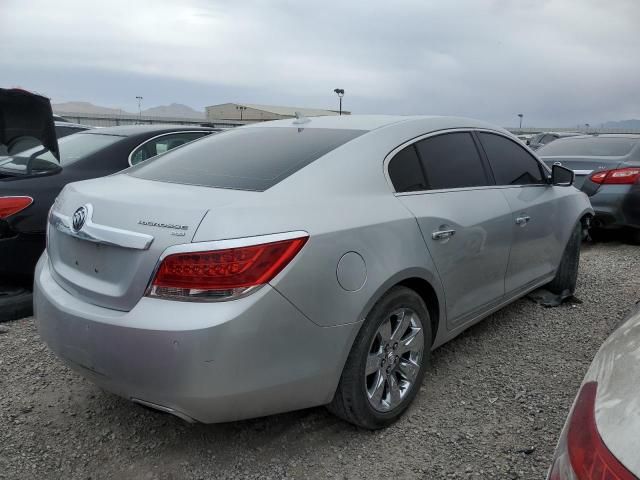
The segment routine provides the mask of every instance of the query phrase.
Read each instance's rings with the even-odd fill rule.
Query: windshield
[[[58,140],[60,152],[60,164],[49,151],[44,152],[34,158],[31,164],[32,170],[40,172],[54,170],[71,164],[95,152],[120,140],[125,137],[120,136],[96,134],[92,133],[82,133],[68,136]],[[0,169],[14,173],[26,172],[29,157],[35,153],[43,149],[42,145],[31,148],[11,157],[0,158]]]
[[[633,138],[589,137],[587,138],[566,138],[557,140],[543,147],[537,152],[539,156],[609,156],[616,157],[628,155],[639,140]]]

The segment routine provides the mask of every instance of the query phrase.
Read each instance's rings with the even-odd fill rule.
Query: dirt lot
[[[581,380],[598,347],[640,297],[640,248],[616,243],[584,246],[577,297],[585,303],[546,309],[525,298],[499,312],[435,352],[432,367],[413,406],[397,424],[386,430],[373,433],[359,430],[332,417],[322,407],[268,418],[221,425],[190,425],[172,417],[150,411],[100,390],[60,364],[40,341],[32,318],[0,325],[0,478],[122,479],[295,478],[457,478],[544,479],[557,437]]]

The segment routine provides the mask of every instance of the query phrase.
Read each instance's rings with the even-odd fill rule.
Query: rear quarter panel
[[[260,210],[256,209],[254,196],[245,203],[241,201],[217,210],[210,210],[196,233],[194,242],[225,238],[236,238],[299,230],[309,233],[309,240],[297,257],[270,283],[311,320],[322,327],[361,322],[375,302],[389,288],[404,279],[418,277],[428,281],[441,297],[441,289],[433,263],[427,251],[415,219],[392,194],[388,193],[365,195],[356,194],[335,195],[329,198],[312,195],[289,202],[267,194],[260,203]],[[341,287],[337,274],[338,263],[346,252],[356,252],[363,258],[366,268],[364,284],[354,291],[348,291]]]
[[[311,320],[322,327],[361,322],[375,302],[393,285],[406,278],[419,277],[429,282],[438,295],[441,308],[440,319],[444,318],[442,288],[414,217],[395,197],[384,175],[383,163],[386,154],[407,138],[403,135],[396,140],[382,135],[365,135],[337,149],[264,192],[221,208],[209,211],[197,231],[194,242],[302,230],[308,232],[311,238],[295,259],[270,283]],[[366,265],[366,280],[363,286],[355,291],[345,291],[337,280],[337,267],[341,257],[351,251],[359,253]]]
[[[573,187],[561,187],[557,186],[553,187],[557,197],[558,206],[552,211],[555,213],[546,220],[552,222],[554,234],[556,237],[554,244],[559,248],[555,248],[551,260],[555,259],[554,265],[558,266],[573,230],[585,215],[593,215],[594,211],[587,195]]]

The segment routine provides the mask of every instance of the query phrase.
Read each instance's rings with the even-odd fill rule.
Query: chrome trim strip
[[[179,130],[165,133],[157,135],[146,140],[141,143],[133,148],[129,154],[128,158],[128,162],[129,166],[134,166],[131,161],[132,156],[138,149],[146,144],[151,141],[164,136],[185,133],[204,133],[200,138],[194,139],[187,142],[178,147],[181,147],[190,143],[194,141],[202,139],[202,138],[211,134],[220,133],[212,130]],[[150,159],[156,157],[154,156],[149,158],[149,159],[143,160],[143,162]],[[159,154],[155,156],[158,156],[163,154]],[[142,162],[139,162],[137,165]]]
[[[480,190],[510,189],[521,188],[541,187],[548,188],[549,184],[530,184],[526,185],[495,185],[471,187],[450,188],[444,189],[422,190],[394,193],[394,196],[399,197],[415,195],[420,195],[435,194],[453,192],[471,191]]]
[[[288,240],[304,237],[309,237],[309,233],[305,231],[293,231],[256,236],[229,239],[173,245],[164,250],[159,259],[158,263],[171,254],[184,253],[210,251],[234,248],[238,248],[266,243]]]
[[[397,196],[408,194],[421,194],[433,192],[453,191],[466,190],[480,188],[500,188],[504,187],[508,188],[536,186],[549,186],[545,183],[541,184],[519,185],[489,185],[478,187],[469,187],[425,190],[408,192],[396,192],[388,172],[388,166],[391,161],[401,150],[410,145],[427,138],[450,133],[483,132],[492,133],[503,137],[513,142],[522,147],[536,160],[543,170],[550,174],[549,166],[548,168],[533,151],[513,136],[500,130],[496,130],[484,127],[459,127],[432,131],[410,139],[397,146],[386,155],[383,164],[383,173],[393,193]]]
[[[592,170],[574,170],[574,174],[577,175],[589,175],[594,171]]]
[[[50,214],[50,222],[52,226],[62,233],[84,240],[97,243],[125,248],[141,250],[148,250],[153,241],[154,237],[150,235],[93,223],[92,218],[93,212],[93,208],[91,204],[87,204],[83,206],[87,209],[87,217],[84,224],[81,229],[77,232],[73,230],[71,217],[62,214],[52,210]]]
[[[31,202],[32,204],[33,202],[33,197],[32,197],[28,195],[7,195],[9,196],[0,195],[0,198],[6,199],[7,198],[29,198]]]
[[[194,424],[198,422],[191,417],[183,413],[172,408],[151,402],[134,397],[129,398],[132,402],[166,413],[173,415],[189,423]]]

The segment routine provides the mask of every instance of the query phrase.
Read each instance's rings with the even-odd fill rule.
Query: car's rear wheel
[[[636,245],[640,245],[640,228],[630,228],[628,232],[628,236],[629,242]]]
[[[429,361],[431,342],[430,317],[425,303],[415,291],[405,287],[394,287],[379,300],[368,315],[355,341],[344,368],[333,402],[327,406],[336,415],[358,426],[369,429],[383,428],[397,420],[409,405],[419,390]]]
[[[603,242],[610,240],[612,236],[612,232],[598,227],[593,227],[589,229],[589,236],[594,243],[598,243]]]
[[[0,285],[0,322],[14,320],[30,316],[33,314],[33,303],[32,294],[29,290],[19,287],[12,287]]]
[[[580,252],[582,237],[582,224],[579,222],[574,229],[568,243],[565,248],[559,267],[554,278],[546,287],[550,291],[555,294],[569,296],[574,294],[576,288],[579,266]]]

